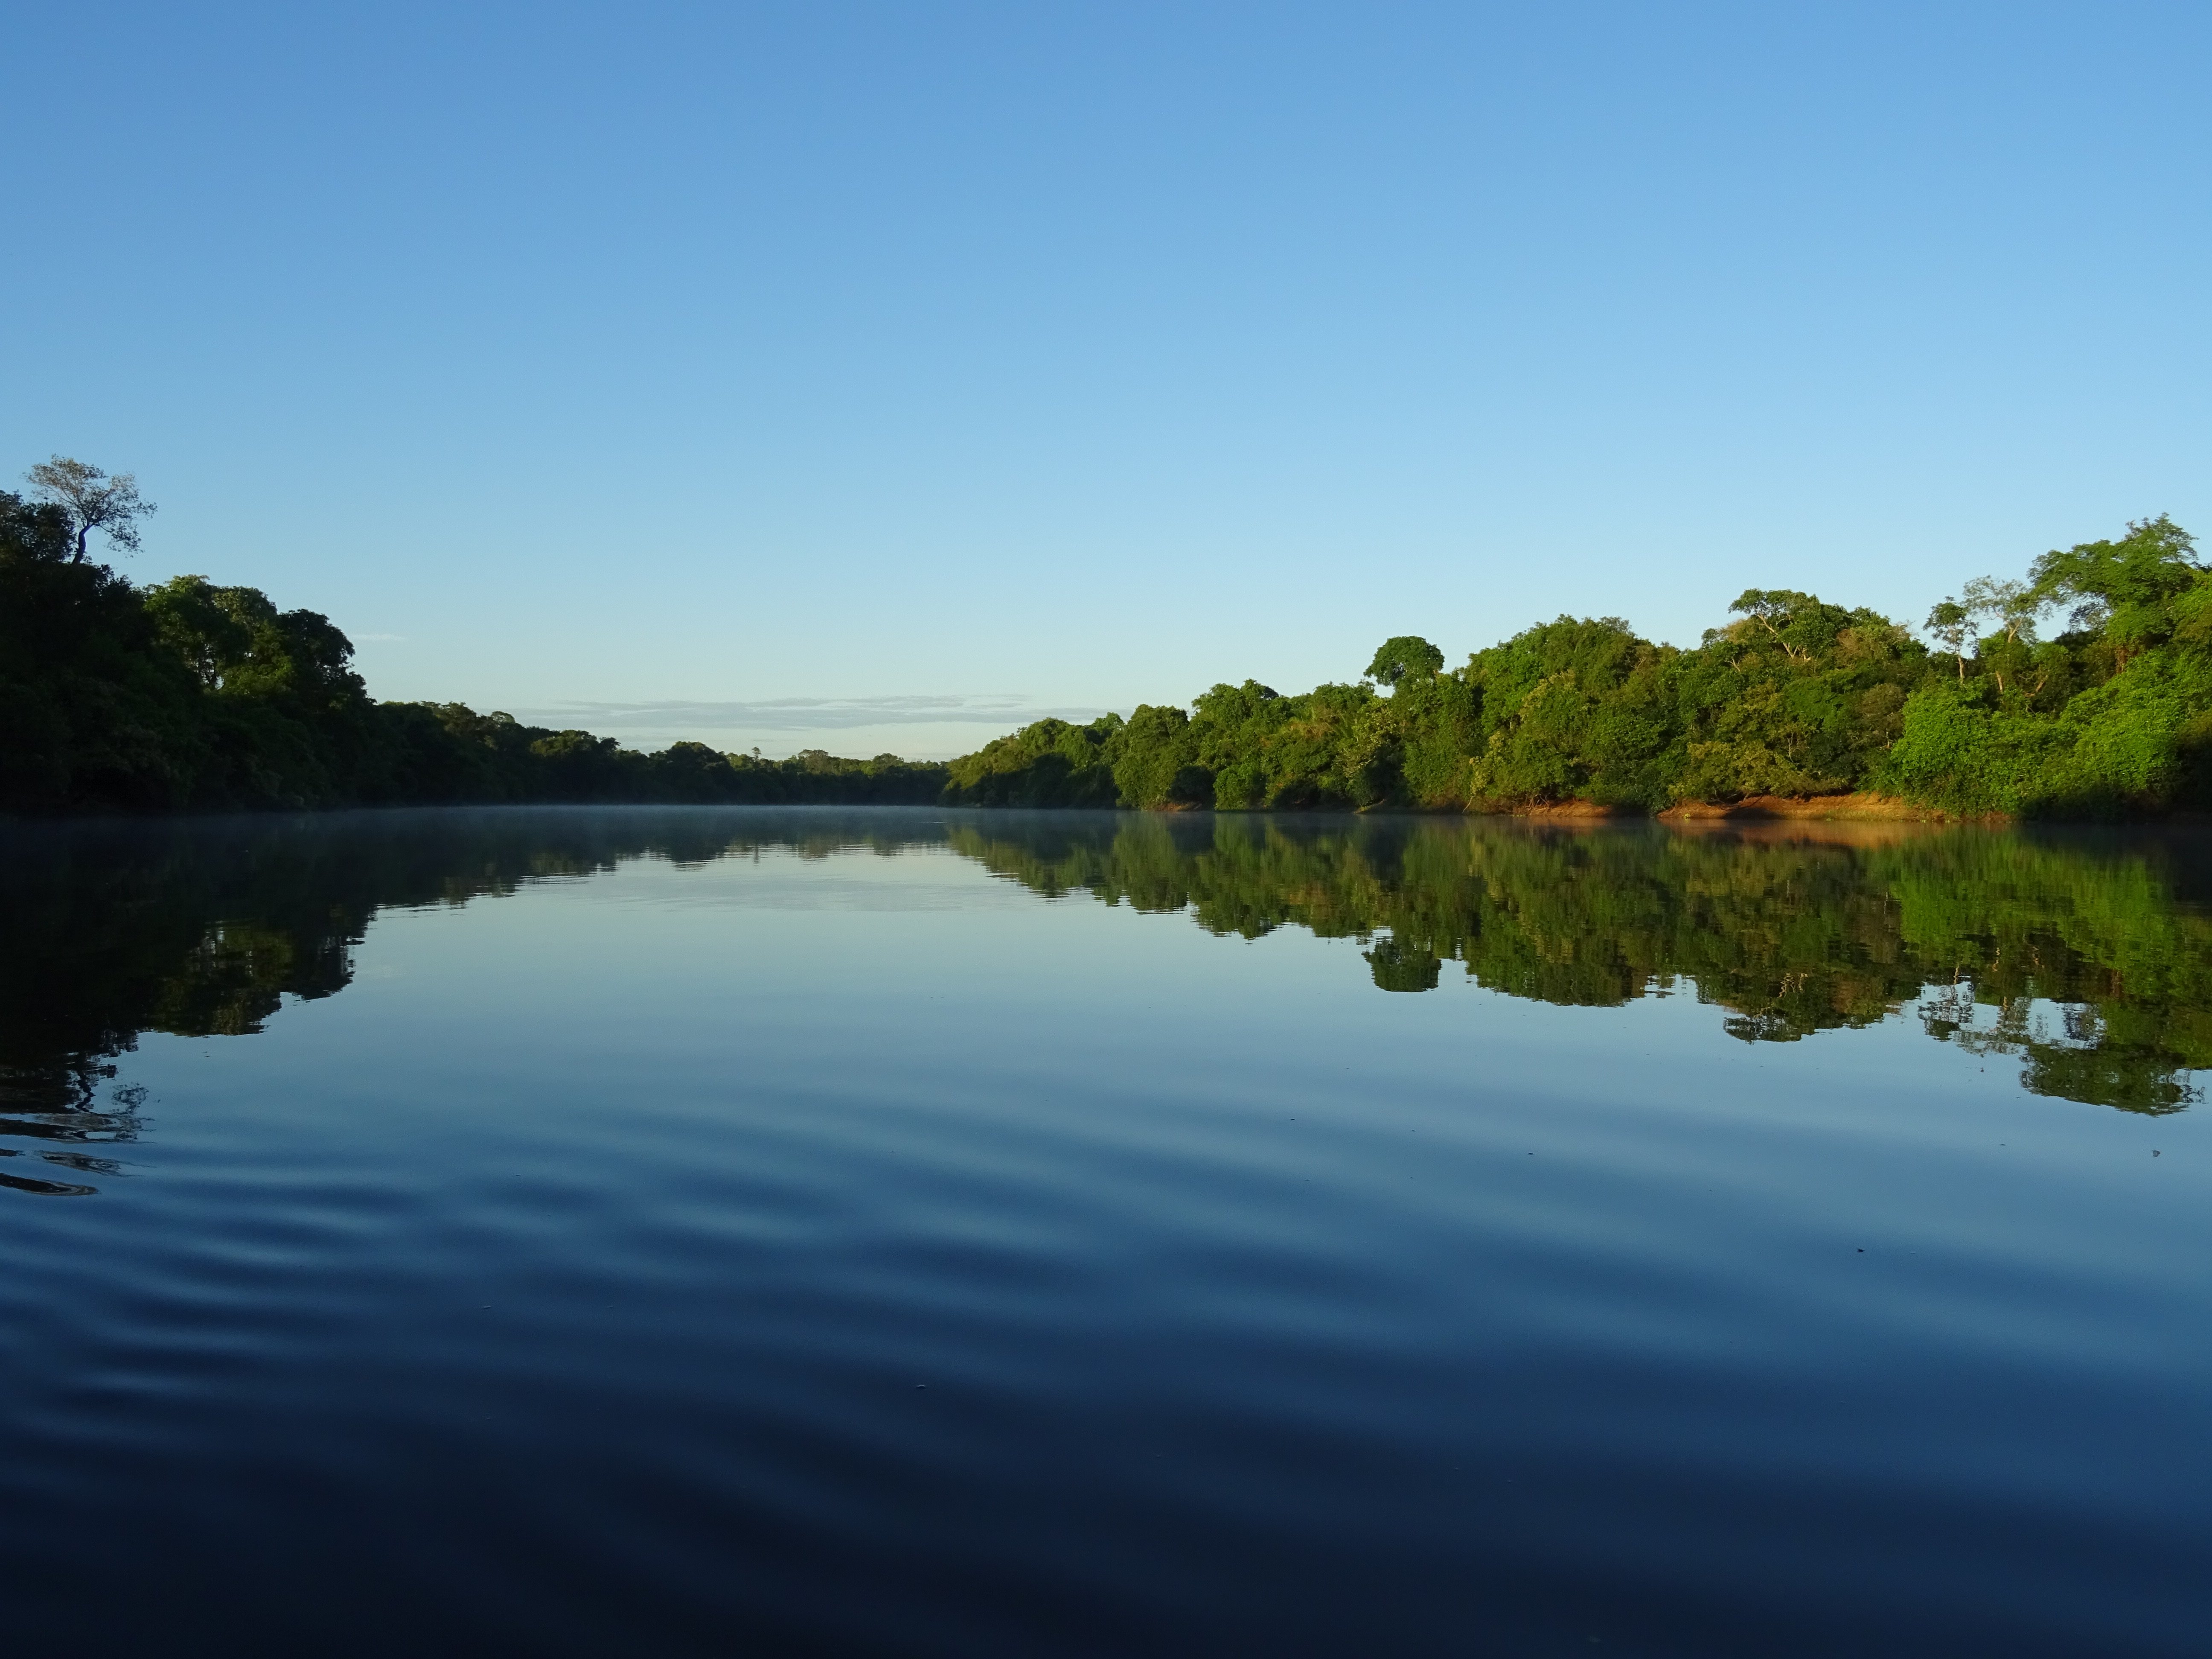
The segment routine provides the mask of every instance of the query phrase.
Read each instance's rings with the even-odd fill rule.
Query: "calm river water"
[[[21,1653],[2198,1655],[2212,1590],[2212,843],[2185,833],[1557,828],[1505,822],[816,811],[583,809],[20,826],[0,836],[0,1620]]]

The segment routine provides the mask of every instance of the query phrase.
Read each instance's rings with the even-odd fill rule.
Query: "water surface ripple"
[[[1676,831],[1409,820],[577,808],[8,830],[0,1076],[4,1581],[12,1641],[49,1653],[2180,1655],[2203,1651],[2212,1489],[2203,1419],[2212,1369],[2212,1162],[2199,1098],[2212,1053],[2211,848],[2186,833]]]

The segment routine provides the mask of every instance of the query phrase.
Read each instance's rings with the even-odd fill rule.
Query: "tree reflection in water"
[[[353,950],[380,908],[458,904],[651,856],[688,866],[783,848],[806,858],[943,846],[1043,896],[1086,894],[1149,913],[1188,913],[1210,933],[1255,939],[1285,926],[1360,941],[1375,987],[1396,993],[1436,989],[1449,962],[1486,988],[1553,1004],[1606,1007],[1656,994],[1691,993],[1744,1042],[1787,1042],[1914,1012],[1929,1036],[1978,1054],[2016,1056],[2030,1091],[2147,1114],[2179,1111],[2199,1098],[2191,1073],[2212,1066],[2212,840],[2196,830],[2069,831],[1891,826],[1572,827],[1495,819],[822,810],[648,808],[456,810],[142,823],[110,822],[17,825],[0,860],[0,1187],[53,1194],[93,1190],[58,1175],[113,1173],[103,1148],[135,1138],[141,1092],[116,1084],[116,1061],[145,1030],[193,1036],[252,1034],[290,997],[328,997],[350,982]]]
[[[1486,988],[1554,1004],[1601,1007],[1680,990],[1723,1010],[1725,1030],[1745,1042],[1793,1042],[1825,1030],[1873,1024],[1915,1005],[1928,1033],[1979,1053],[2018,1055],[2030,1091],[2152,1114],[2179,1110],[2198,1097],[2188,1073],[2212,1066],[2212,920],[2204,900],[2212,840],[2196,831],[2066,832],[1896,825],[1558,826],[1498,819],[1191,817],[1007,824],[996,817],[956,825],[951,844],[1000,873],[1048,896],[1080,890],[1145,910],[1188,911],[1210,932],[1256,938],[1285,924],[1363,941],[1375,985],[1389,992],[1434,989],[1448,961]]]

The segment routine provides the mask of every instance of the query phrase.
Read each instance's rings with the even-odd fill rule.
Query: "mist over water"
[[[1574,829],[1454,819],[641,809],[441,811],[12,829],[0,880],[0,1220],[11,1243],[0,1508],[12,1631],[64,1651],[136,1651],[217,1631],[228,1651],[1099,1653],[2191,1653],[2200,1638],[2212,1503],[2201,1409],[2212,1374],[2212,1164],[2200,1096],[2212,1059],[2212,845],[2195,831]]]

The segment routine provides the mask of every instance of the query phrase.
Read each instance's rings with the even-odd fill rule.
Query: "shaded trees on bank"
[[[811,751],[779,762],[721,753],[696,742],[645,755],[584,732],[538,728],[453,703],[381,703],[367,696],[345,635],[320,612],[281,609],[260,591],[188,575],[143,589],[79,552],[88,528],[127,532],[127,518],[89,519],[60,501],[36,501],[0,491],[0,811],[198,810],[433,803],[598,801],[905,803],[934,801],[946,769],[886,755],[860,761]]]

